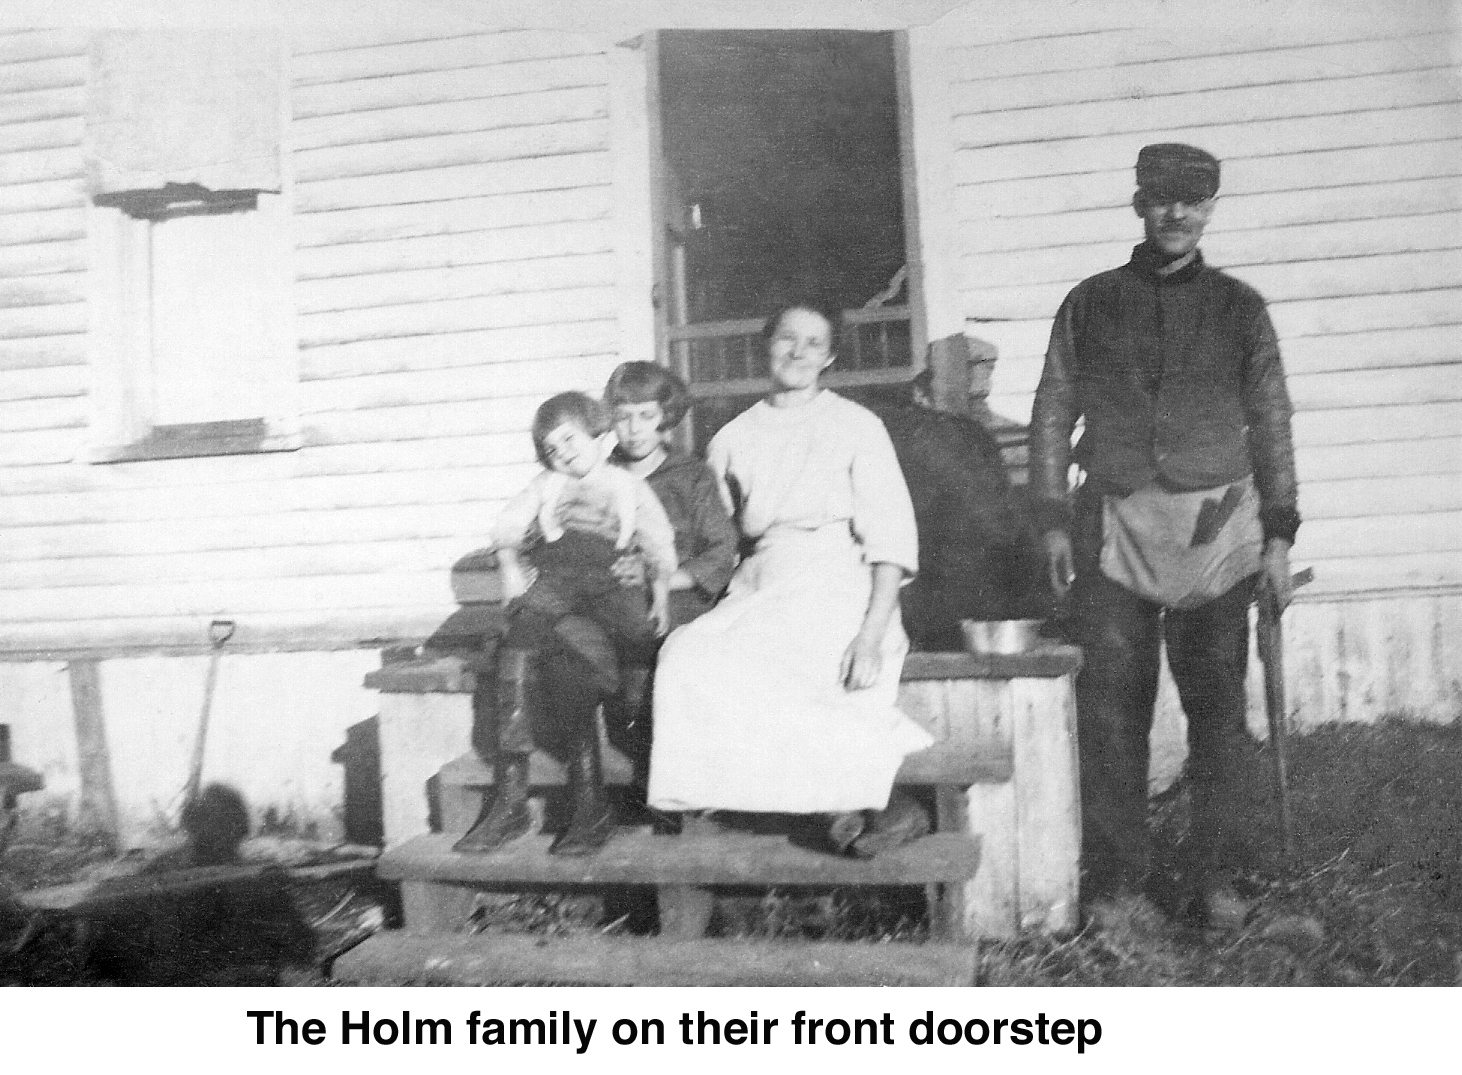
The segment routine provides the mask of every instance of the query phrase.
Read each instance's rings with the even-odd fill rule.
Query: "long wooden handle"
[[[1287,709],[1284,674],[1281,615],[1274,602],[1262,596],[1258,603],[1257,632],[1258,651],[1264,669],[1266,713],[1270,735],[1275,784],[1279,800],[1280,821],[1285,857],[1292,858],[1295,852],[1294,835],[1287,775]]]

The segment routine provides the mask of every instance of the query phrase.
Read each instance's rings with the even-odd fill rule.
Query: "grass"
[[[1105,932],[1087,930],[1067,940],[1032,936],[989,946],[982,951],[982,982],[999,985],[1446,985],[1462,983],[1462,757],[1462,722],[1439,727],[1394,720],[1374,725],[1331,725],[1290,743],[1290,783],[1297,849],[1292,863],[1283,857],[1274,796],[1261,778],[1249,800],[1237,805],[1243,827],[1254,835],[1255,868],[1242,879],[1256,906],[1241,933],[1220,937],[1148,912]],[[1181,792],[1153,806],[1151,822],[1158,871],[1174,860],[1186,832],[1186,795]]]
[[[1035,935],[981,946],[980,981],[1005,986],[1215,985],[1462,985],[1462,721],[1440,727],[1395,720],[1378,724],[1328,726],[1291,742],[1291,796],[1298,854],[1289,862],[1282,853],[1274,796],[1262,767],[1250,798],[1236,805],[1242,827],[1253,836],[1254,868],[1241,880],[1255,907],[1241,932],[1219,936],[1139,906],[1125,923],[1064,938]],[[716,923],[721,934],[761,939],[830,939],[916,944],[928,937],[920,889],[871,889],[811,895],[779,890],[720,901]],[[469,928],[544,933],[633,930],[642,908],[580,896],[485,896]],[[316,958],[377,929],[385,914],[379,893],[337,884],[293,893],[302,918],[314,926]],[[11,845],[0,858],[0,878],[16,889],[67,881],[106,854],[98,844],[59,838]],[[1154,802],[1151,814],[1155,869],[1160,882],[1169,873],[1187,833],[1187,796],[1180,790]],[[288,976],[290,984],[328,984],[317,969]],[[44,980],[57,982],[57,968],[42,969]]]

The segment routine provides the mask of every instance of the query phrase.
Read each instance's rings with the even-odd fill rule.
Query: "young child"
[[[674,530],[678,567],[669,580],[671,628],[680,627],[711,608],[727,585],[735,565],[739,536],[723,502],[714,474],[705,462],[670,444],[670,433],[688,413],[691,398],[684,382],[671,371],[653,362],[626,362],[615,369],[605,389],[605,401],[611,409],[617,445],[610,461],[647,481],[662,504]],[[621,696],[607,710],[610,735],[634,765],[633,797],[642,805],[647,782],[651,733],[649,661],[621,667]],[[615,568],[622,582],[636,583],[643,571],[637,558],[625,556]]]
[[[734,569],[739,536],[721,497],[714,474],[705,462],[670,444],[670,435],[689,411],[690,395],[683,381],[671,371],[653,362],[625,362],[615,369],[605,389],[605,402],[611,409],[617,444],[610,461],[645,480],[658,497],[674,530],[678,567],[669,580],[671,628],[680,626],[708,610],[722,594]]]
[[[607,840],[612,822],[604,790],[597,732],[590,718],[582,728],[550,729],[557,715],[545,711],[539,700],[539,657],[556,645],[554,627],[569,614],[591,619],[606,632],[623,662],[644,661],[669,626],[669,585],[677,567],[674,532],[657,498],[643,479],[606,463],[609,422],[604,405],[582,393],[566,391],[542,403],[531,429],[538,457],[545,467],[504,509],[493,532],[504,599],[508,607],[507,630],[498,651],[494,801],[455,849],[488,852],[527,832],[531,825],[526,803],[528,758],[535,746],[534,732],[556,731],[574,742],[569,768],[573,813],[568,827],[551,850],[570,855],[592,854]],[[611,569],[630,550],[644,560],[649,590],[624,586]],[[524,547],[535,577],[530,581],[522,563]]]

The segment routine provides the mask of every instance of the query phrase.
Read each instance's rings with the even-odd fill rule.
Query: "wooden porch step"
[[[991,743],[974,743],[951,739],[938,742],[924,750],[906,757],[897,774],[896,781],[901,784],[970,786],[976,784],[997,784],[1009,781],[1014,773],[1011,751]],[[473,752],[467,752],[439,769],[438,781],[446,787],[484,788],[493,785],[493,769]],[[542,787],[562,785],[567,780],[563,765],[541,750],[530,755],[529,778],[531,785]],[[604,751],[604,782],[613,785],[627,784],[632,776],[632,763],[611,746]]]
[[[975,945],[938,943],[764,942],[713,939],[673,940],[592,934],[548,937],[531,934],[421,934],[382,932],[335,960],[332,979],[357,984],[434,984],[473,985],[538,983],[625,986],[967,986],[975,983],[977,956]],[[678,1032],[667,1027],[667,1037]]]
[[[782,836],[738,832],[657,836],[637,830],[617,834],[599,853],[582,859],[549,855],[550,836],[527,836],[492,854],[453,853],[454,834],[419,836],[383,853],[377,872],[382,879],[475,886],[538,885],[727,885],[774,886],[917,885],[968,880],[976,874],[981,856],[978,836],[937,832],[870,860],[857,860],[797,847]]]

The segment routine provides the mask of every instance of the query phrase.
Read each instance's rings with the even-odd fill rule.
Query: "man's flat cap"
[[[1160,143],[1145,146],[1140,150],[1136,165],[1137,187],[1145,193],[1158,197],[1187,202],[1199,202],[1212,197],[1219,188],[1220,166],[1216,158],[1202,149],[1181,143]]]

